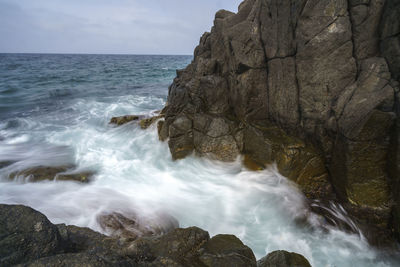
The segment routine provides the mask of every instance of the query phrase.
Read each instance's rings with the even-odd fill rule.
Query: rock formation
[[[150,235],[133,240],[119,239],[118,236],[108,237],[87,228],[82,228],[74,226],[54,225],[42,214],[28,207],[13,205],[0,205],[0,266],[28,266],[32,267],[51,266],[139,266],[145,267],[172,266],[185,266],[224,267],[233,266],[242,267],[257,266],[256,260],[252,251],[233,235],[218,235],[210,238],[208,232],[195,227],[183,229],[177,228],[163,235]],[[298,254],[278,251],[270,254],[260,262],[261,266],[273,266],[290,267],[295,263],[305,267],[310,266],[305,258]]]
[[[400,71],[400,2],[396,0],[246,0],[240,5],[237,14],[223,10],[217,12],[212,29],[201,37],[200,43],[194,52],[194,60],[186,69],[177,71],[177,76],[169,89],[168,103],[165,109],[165,121],[158,124],[160,140],[167,140],[174,159],[183,158],[194,151],[200,155],[209,155],[220,160],[229,161],[234,159],[240,154],[245,154],[247,161],[262,168],[275,161],[284,175],[298,183],[309,198],[332,199],[335,195],[355,217],[360,224],[369,225],[377,236],[386,236],[400,233],[399,183],[400,157],[399,113],[400,109],[398,98]]]

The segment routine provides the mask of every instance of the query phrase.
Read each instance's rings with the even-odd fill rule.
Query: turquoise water
[[[309,259],[313,266],[395,266],[399,264],[393,256],[389,256],[368,246],[361,233],[348,233],[326,225],[322,219],[308,210],[304,197],[286,178],[279,175],[274,167],[261,172],[251,172],[242,167],[240,157],[234,163],[223,163],[193,156],[179,161],[172,161],[167,144],[159,142],[154,124],[147,130],[141,130],[135,122],[118,127],[108,124],[110,117],[129,114],[152,115],[165,105],[169,85],[175,76],[175,70],[186,66],[191,60],[191,56],[70,55],[0,55],[0,162],[9,161],[14,163],[0,169],[0,203],[28,205],[44,213],[54,223],[64,223],[90,227],[95,230],[101,231],[96,218],[101,212],[118,211],[124,213],[134,212],[153,221],[162,219],[156,214],[167,213],[178,219],[181,227],[196,225],[208,231],[213,235],[220,233],[235,234],[251,247],[258,259],[277,248],[301,253]],[[21,178],[11,182],[8,178],[9,173],[39,165],[56,166],[75,163],[77,171],[89,169],[96,172],[94,180],[87,185],[71,182],[48,181],[32,184]],[[346,214],[337,207],[331,206],[332,212],[347,221]],[[308,224],[298,224],[299,220],[306,220]]]

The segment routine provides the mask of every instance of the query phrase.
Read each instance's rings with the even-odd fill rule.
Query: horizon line
[[[125,55],[130,56],[128,55],[135,56],[193,56],[193,53],[192,55],[188,54],[149,54],[145,53],[141,54],[139,53],[135,54],[125,53],[72,53],[66,52],[68,53],[56,52],[0,52],[0,54],[27,54],[46,55]]]

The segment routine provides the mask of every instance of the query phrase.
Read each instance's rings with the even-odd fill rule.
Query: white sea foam
[[[80,100],[65,108],[65,112],[43,115],[31,119],[30,123],[23,123],[17,128],[2,130],[3,135],[11,137],[0,141],[0,161],[13,160],[18,162],[0,170],[0,203],[15,203],[28,205],[44,213],[52,222],[87,226],[99,231],[95,216],[105,211],[138,212],[144,216],[151,216],[160,211],[166,212],[178,219],[181,227],[196,225],[208,231],[213,235],[221,233],[235,234],[251,247],[258,258],[274,250],[281,249],[297,252],[307,257],[313,266],[386,266],[390,266],[389,259],[380,259],[378,253],[371,249],[360,235],[347,233],[330,227],[328,231],[320,229],[321,220],[307,209],[304,197],[291,182],[277,173],[273,165],[269,170],[254,172],[244,169],[239,160],[232,163],[223,163],[193,156],[179,161],[172,160],[166,143],[159,142],[154,125],[147,130],[141,130],[134,122],[118,127],[107,124],[111,116],[129,114],[147,114],[153,110],[154,105],[161,106],[163,100],[159,98],[126,96],[117,98],[112,105],[109,101]],[[75,163],[81,168],[96,169],[97,173],[93,182],[87,185],[70,182],[60,182],[20,183],[7,181],[7,175],[13,171],[36,165],[57,165],[63,162]],[[309,224],[299,225],[296,220],[308,217]],[[341,210],[337,208],[338,217],[342,215]]]

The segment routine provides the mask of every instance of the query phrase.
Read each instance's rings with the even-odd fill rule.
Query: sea
[[[105,212],[134,213],[144,217],[159,218],[153,214],[165,213],[178,219],[180,227],[197,226],[209,232],[211,237],[217,234],[234,234],[252,249],[258,260],[274,250],[285,250],[302,254],[315,266],[400,266],[400,261],[395,255],[370,247],[361,231],[357,229],[340,205],[332,203],[326,208],[338,218],[353,226],[351,231],[328,225],[322,218],[312,212],[303,194],[289,181],[278,173],[274,164],[265,170],[256,172],[247,170],[243,165],[240,156],[235,162],[225,163],[192,155],[182,160],[175,161],[171,158],[167,142],[158,141],[156,124],[143,131],[135,121],[118,127],[109,123],[112,117],[130,114],[152,116],[166,104],[168,89],[176,74],[176,69],[182,69],[191,62],[193,56],[133,55],[12,54],[0,54],[0,203],[27,205],[45,214],[53,224],[61,223],[91,228],[96,231],[103,232],[96,218]],[[56,166],[75,165],[77,171],[90,171],[95,172],[91,182],[86,184],[69,181],[45,181],[34,183],[22,178],[10,179],[10,174],[37,166]]]

